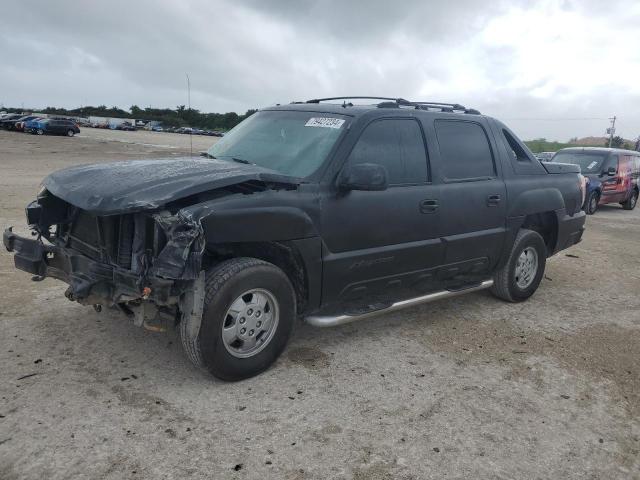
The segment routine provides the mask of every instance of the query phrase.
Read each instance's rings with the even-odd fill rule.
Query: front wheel
[[[296,303],[294,290],[286,274],[274,265],[258,259],[245,257],[226,260],[212,268],[206,275],[204,308],[199,332],[196,338],[190,337],[187,322],[181,322],[180,331],[183,346],[187,355],[196,366],[203,368],[222,380],[235,381],[254,376],[267,369],[282,353],[292,332],[296,316]]]
[[[621,204],[625,210],[633,210],[636,206],[639,194],[638,190],[634,190],[631,195],[630,198],[626,201],[621,203]]]
[[[589,195],[585,204],[585,212],[590,215],[594,214],[597,210],[600,197],[599,193],[594,190]]]
[[[44,134],[44,130],[42,129],[37,129],[36,132],[37,135],[42,135]]]
[[[546,264],[547,250],[543,239],[538,232],[522,228],[518,233],[515,240],[507,263],[494,274],[494,284],[491,290],[494,295],[504,300],[512,302],[519,302],[528,299],[537,289],[543,277]]]

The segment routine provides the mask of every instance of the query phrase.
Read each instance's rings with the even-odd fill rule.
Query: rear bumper
[[[51,277],[61,280],[69,285],[66,295],[70,299],[85,304],[101,304],[110,305],[143,298],[142,290],[147,286],[150,290],[145,298],[159,305],[172,305],[177,303],[179,296],[175,290],[176,281],[148,275],[144,277],[137,273],[108,264],[96,261],[72,249],[43,243],[41,240],[21,237],[8,228],[3,232],[3,243],[8,252],[14,252],[15,267],[38,277]]]
[[[586,214],[583,210],[571,216],[562,211],[562,213],[558,212],[558,236],[554,253],[558,252],[580,242],[585,229]]]

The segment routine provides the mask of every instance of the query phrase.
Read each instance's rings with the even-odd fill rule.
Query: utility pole
[[[613,116],[615,117],[609,119],[611,122],[611,127],[607,129],[607,133],[609,134],[609,148],[611,148],[612,144],[612,140],[615,132],[615,128],[616,116]]]
[[[189,74],[185,73],[187,81],[188,97],[188,106],[189,118],[190,116],[191,105],[190,102],[190,83]],[[193,154],[192,135],[192,130],[190,126],[189,136],[190,138],[190,155],[192,158]]]

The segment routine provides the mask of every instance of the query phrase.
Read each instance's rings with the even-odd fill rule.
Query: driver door
[[[427,152],[421,124],[414,118],[376,119],[364,129],[347,159],[345,166],[351,164],[372,163],[384,166],[387,171],[388,189],[381,191],[340,191],[336,186],[322,197],[322,235],[324,240],[323,265],[323,304],[369,304],[427,291],[432,286],[435,276],[434,268],[443,256],[439,228],[439,187],[431,185]]]

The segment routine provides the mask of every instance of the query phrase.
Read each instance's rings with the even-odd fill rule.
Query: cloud
[[[187,102],[185,72],[190,74],[193,106],[203,111],[234,111],[321,96],[347,94],[400,96],[411,99],[460,102],[507,121],[521,136],[566,139],[573,136],[602,135],[612,114],[619,115],[618,132],[630,138],[640,134],[640,48],[640,4],[632,0],[611,2],[544,0],[539,2],[517,1],[478,2],[471,0],[444,2],[371,0],[366,2],[287,0],[265,2],[260,0],[233,1],[229,0],[76,2],[66,1],[10,2],[3,6],[0,58],[0,102],[9,105],[76,107],[83,104],[176,106]]]

